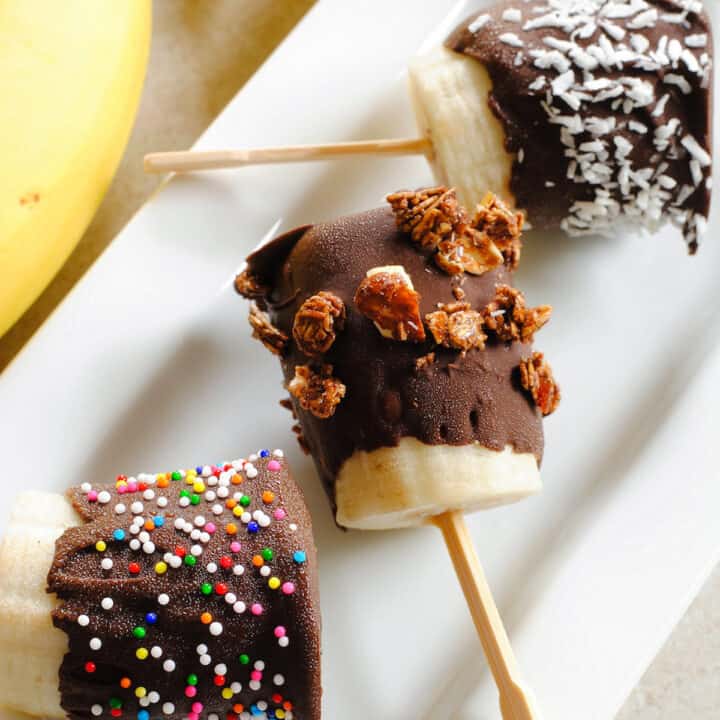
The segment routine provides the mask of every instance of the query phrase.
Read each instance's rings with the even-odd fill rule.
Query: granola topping
[[[270,290],[269,286],[263,285],[256,276],[251,273],[247,267],[235,277],[234,286],[237,292],[246,299],[259,301],[258,304],[264,307],[263,299],[266,297]]]
[[[294,378],[288,383],[288,390],[298,401],[301,407],[321,419],[327,419],[334,414],[337,406],[346,394],[346,387],[339,379],[332,376],[333,365],[323,364],[317,372],[307,365],[296,366]]]
[[[485,330],[492,331],[501,341],[520,341],[526,343],[532,342],[535,333],[547,323],[551,315],[552,307],[548,305],[543,305],[533,308],[526,308],[524,295],[518,290],[506,285],[497,285],[496,290],[496,298],[482,311]]]
[[[493,193],[488,193],[477,208],[471,225],[492,241],[502,254],[505,262],[511,270],[515,270],[519,262],[522,244],[521,239],[521,233],[524,221],[524,215],[520,212],[513,211]]]
[[[545,417],[550,414],[558,407],[561,397],[560,389],[555,380],[550,365],[546,362],[542,353],[534,352],[531,358],[521,361],[519,368],[520,374],[520,381],[523,388],[530,393],[536,405]]]
[[[249,321],[253,330],[252,336],[262,342],[264,346],[274,354],[279,355],[283,355],[287,347],[288,339],[287,335],[271,323],[267,313],[261,310],[255,302],[250,306]]]
[[[402,266],[387,266],[373,269],[367,272],[366,278],[361,282],[356,292],[354,300],[360,312],[373,321],[379,332],[386,338],[402,341],[421,342],[425,341],[425,332],[420,314],[419,305],[420,296],[414,289],[410,278]]]
[[[487,337],[483,331],[483,316],[478,312],[471,309],[469,303],[456,302],[454,303],[441,305],[438,310],[427,315],[425,319],[431,334],[436,343],[445,347],[460,350],[464,352],[474,348],[480,349],[484,348]]]
[[[300,350],[306,355],[312,357],[317,357],[328,351],[335,340],[337,331],[341,330],[344,324],[345,316],[345,308],[341,299],[329,292],[322,291],[304,301],[295,316],[293,327],[293,336]]]

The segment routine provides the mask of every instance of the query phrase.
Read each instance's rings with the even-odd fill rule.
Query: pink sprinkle
[[[127,488],[129,492],[135,492],[138,490],[138,486],[136,482],[132,481],[128,481]]]
[[[272,471],[278,471],[281,469],[281,465],[277,460],[273,459],[268,462],[267,468]]]
[[[204,707],[203,703],[199,702],[194,702],[191,707],[192,712],[197,714],[201,713]]]
[[[234,553],[239,553],[241,550],[241,546],[240,542],[236,541],[233,541],[230,546],[231,551]]]
[[[282,592],[287,595],[293,594],[295,590],[295,585],[291,582],[285,582],[282,586]]]
[[[197,713],[192,712],[187,714],[189,715],[187,716],[188,720],[199,720],[199,714]]]
[[[276,638],[280,638],[285,636],[286,634],[286,628],[283,626],[277,626],[274,630],[274,634]]]
[[[254,603],[251,607],[251,610],[252,614],[258,616],[262,614],[263,610],[263,609],[262,605],[258,603]]]
[[[262,678],[262,672],[257,670],[253,670],[250,674],[250,676],[251,680],[260,682]]]
[[[284,509],[282,508],[277,508],[273,513],[273,517],[277,520],[282,520],[286,517],[286,513]]]
[[[116,491],[117,489],[118,494],[123,494],[127,493],[127,486],[126,484],[122,484],[117,486]]]
[[[191,698],[195,697],[197,693],[197,690],[195,686],[190,686],[190,685],[185,688],[185,693],[186,697]]]
[[[215,533],[217,528],[215,524],[211,522],[209,522],[205,524],[204,528],[209,534],[213,534]]]
[[[221,470],[218,466],[214,465],[211,467],[212,473],[212,474],[217,475],[219,475],[221,471]]]
[[[92,490],[88,492],[87,497],[88,501],[91,502],[96,502],[98,498],[98,494],[96,491]]]

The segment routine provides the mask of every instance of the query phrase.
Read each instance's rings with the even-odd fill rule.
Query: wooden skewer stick
[[[475,549],[462,513],[455,511],[438,516],[432,520],[441,531],[451,558],[497,687],[499,691],[500,707],[504,720],[540,720],[540,715],[534,704],[530,691],[522,685],[518,665]]]
[[[432,152],[432,144],[427,138],[407,138],[409,139],[375,140],[315,145],[303,145],[216,151],[195,151],[152,153],[144,157],[144,169],[146,173],[164,173],[171,172],[184,173],[208,170],[231,168],[252,165],[301,162],[357,155],[401,155],[428,154]]]

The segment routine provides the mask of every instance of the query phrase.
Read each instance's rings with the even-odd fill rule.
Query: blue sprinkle
[[[254,521],[250,521],[248,524],[247,528],[248,532],[254,534],[258,532],[259,528],[259,527],[258,523]]]
[[[261,715],[263,713],[262,712],[257,706],[253,704],[250,708],[252,715],[257,716]]]
[[[153,518],[153,520],[155,527],[160,528],[158,527],[163,527],[164,523],[164,517],[160,516],[157,516]]]
[[[261,450],[260,449],[259,456],[263,458],[270,456],[269,455],[269,450],[265,449]]]
[[[125,539],[125,532],[121,529],[117,529],[113,532],[113,536],[116,541],[121,541]]]
[[[147,710],[143,709],[139,711],[138,710],[137,716],[138,720],[149,720],[150,716],[150,714]]]
[[[145,617],[146,623],[150,625],[154,625],[157,621],[158,617],[156,613],[152,612],[148,612]]]
[[[196,469],[197,474],[200,475],[202,474],[203,467],[201,466],[196,466],[195,471]]]
[[[299,564],[302,564],[306,562],[306,553],[303,551],[298,550],[294,552],[293,557],[294,561]]]

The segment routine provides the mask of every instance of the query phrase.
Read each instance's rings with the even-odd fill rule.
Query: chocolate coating
[[[334,481],[344,461],[355,452],[396,446],[402,437],[414,437],[426,444],[464,445],[477,442],[498,452],[509,444],[519,453],[533,453],[540,462],[544,446],[541,418],[531,399],[521,390],[516,373],[521,359],[531,356],[530,344],[488,341],[485,350],[470,350],[466,355],[435,345],[430,338],[421,343],[391,340],[382,336],[373,323],[358,311],[352,298],[370,268],[402,264],[420,295],[421,316],[436,310],[438,303],[453,303],[453,288],[461,284],[471,306],[479,310],[494,299],[496,284],[511,284],[511,275],[504,266],[480,276],[451,276],[438,269],[427,254],[398,229],[390,208],[382,208],[295,230],[266,245],[248,258],[249,270],[271,289],[265,299],[272,322],[289,335],[297,309],[310,296],[325,289],[343,300],[347,315],[343,329],[321,362],[333,365],[332,373],[347,386],[347,394],[329,419],[319,419],[292,400],[304,434],[329,497],[334,503]],[[281,360],[286,383],[294,376],[295,367],[312,362],[293,343]],[[436,360],[417,370],[415,361],[434,351]]]
[[[445,42],[448,48],[484,63],[494,84],[488,102],[505,129],[507,152],[523,154],[513,163],[511,190],[535,227],[546,229],[562,228],[572,234],[614,231],[617,220],[654,230],[663,216],[682,228],[692,253],[710,210],[710,164],[691,165],[694,156],[681,141],[690,135],[706,154],[711,152],[712,39],[709,20],[697,2],[699,10],[682,13],[679,4],[670,0],[651,0],[633,12],[623,12],[623,2],[568,3],[568,10],[554,13],[545,0],[523,2],[503,1],[482,12],[481,28],[470,30],[477,13],[461,23]],[[550,84],[569,71],[576,73],[565,97]],[[522,11],[520,22],[505,13],[512,8]],[[707,34],[704,46],[691,39]],[[548,61],[553,52],[555,65],[538,67]],[[586,143],[602,142],[602,150]],[[608,60],[609,47],[615,56]]]
[[[255,534],[221,499],[208,499],[203,492],[185,508],[179,504],[181,491],[196,492],[181,479],[162,488],[145,479],[156,498],[144,498],[141,491],[119,494],[115,486],[97,487],[111,495],[104,505],[75,488],[68,496],[86,524],[70,529],[57,541],[55,558],[48,577],[48,589],[62,601],[53,614],[54,625],[67,633],[70,646],[59,672],[61,705],[71,719],[110,718],[113,704],[122,703],[122,716],[135,718],[144,709],[135,693],[138,687],[158,693],[160,699],[144,708],[151,718],[192,718],[192,703],[202,703],[201,717],[214,713],[221,718],[255,718],[259,703],[267,703],[265,718],[289,701],[293,708],[285,716],[311,720],[320,719],[320,622],[315,550],[311,521],[301,491],[292,480],[285,459],[272,456],[255,459],[256,478],[248,468],[218,472],[203,480],[208,490],[222,494],[223,478],[234,478],[227,486],[230,502],[242,509],[247,501],[235,502],[235,492],[249,498],[248,512],[262,511],[272,522],[263,520]],[[129,542],[142,536],[130,530],[133,515],[149,520],[162,516],[164,524],[148,533],[155,548],[132,549]],[[270,547],[273,557],[263,562],[282,583],[292,582],[293,593],[273,588],[250,559]],[[194,567],[184,562],[159,574],[154,570],[165,554],[191,558],[201,548]],[[207,538],[194,538],[174,525],[177,518],[185,518],[195,529],[208,531],[208,522],[217,527]],[[205,611],[223,626],[221,634],[212,634],[213,627],[200,620]],[[221,691],[239,681],[243,688],[225,699]],[[228,599],[228,592],[247,605],[241,614]],[[282,646],[274,631],[283,626],[290,644]],[[251,680],[258,661],[264,663],[257,686]],[[97,637],[103,647],[93,651],[89,642]],[[299,563],[292,555],[303,550],[307,560]],[[101,560],[112,559],[112,569],[102,569]],[[103,553],[95,548],[99,539],[108,545]],[[237,525],[237,535],[227,532],[228,522]],[[149,652],[145,660],[136,656],[139,647]],[[112,608],[103,609],[102,599],[112,598]],[[170,597],[165,606],[157,600],[163,592]],[[166,508],[157,505],[159,496],[169,499]],[[200,645],[206,645],[208,658],[201,660]],[[160,710],[166,702],[175,706],[171,713]],[[262,614],[251,611],[254,603],[262,605]],[[120,679],[129,678],[132,685],[123,689]],[[90,619],[87,625],[77,623],[81,614]],[[127,506],[123,514],[116,513],[117,503]],[[145,505],[138,514],[133,506],[137,501]],[[240,550],[229,547],[234,539],[241,543]],[[138,563],[140,572],[131,572],[130,563]],[[164,667],[167,660],[175,663],[172,672]],[[211,588],[207,595],[200,590],[204,582]],[[117,530],[123,530],[124,539],[113,538]],[[206,568],[211,562],[218,566],[214,573]],[[250,662],[242,664],[240,654],[246,654]],[[205,516],[207,523],[194,522],[198,516]],[[91,673],[85,668],[88,662],[95,663]],[[161,648],[160,658],[149,651]],[[244,565],[242,575],[233,569]],[[282,508],[285,518],[274,514]],[[187,679],[195,674],[195,686]]]

